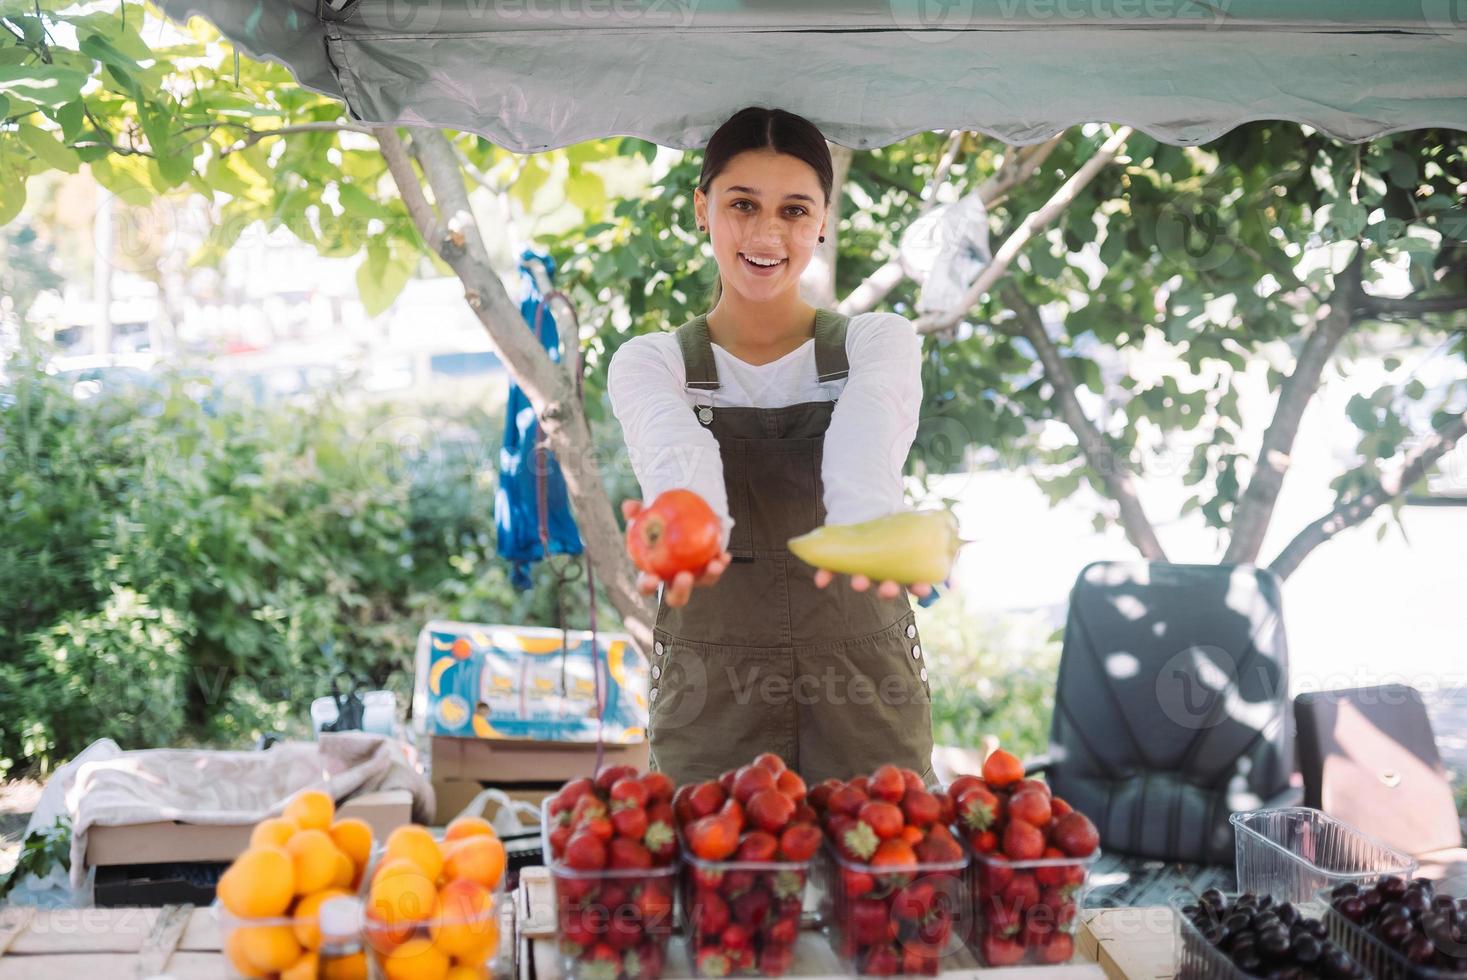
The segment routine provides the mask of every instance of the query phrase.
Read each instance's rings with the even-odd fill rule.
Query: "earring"
[[[825,236],[821,235],[818,240],[822,243],[825,241]]]
[[[698,227],[699,232],[700,231],[704,231],[706,230],[704,226],[700,224]]]

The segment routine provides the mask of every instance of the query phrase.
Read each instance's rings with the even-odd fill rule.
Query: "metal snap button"
[[[922,655],[920,645],[915,645],[910,649],[914,660],[920,660]]]
[[[905,633],[908,638],[913,638],[916,634],[916,628],[914,624],[909,624],[906,628]]]
[[[652,687],[649,692],[649,700],[655,701],[658,695],[658,688]]]
[[[925,667],[920,669],[920,677],[923,682],[926,683],[928,678],[928,673]]]
[[[661,671],[659,666],[654,665],[652,668],[651,675],[654,680],[659,679]]]
[[[656,655],[661,656],[664,652],[664,646],[661,641],[657,641],[654,646]]]

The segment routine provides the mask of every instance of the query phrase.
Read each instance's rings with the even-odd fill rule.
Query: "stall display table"
[[[221,980],[227,976],[215,915],[209,908],[166,906],[162,908],[37,910],[30,908],[0,908],[0,980],[68,980],[88,976],[127,978],[167,977],[176,980]],[[979,967],[967,954],[951,957],[942,975],[947,980],[983,980],[1006,977],[1136,980],[1161,980],[1172,977],[1172,911],[1165,906],[1085,910],[1079,932],[1076,957],[1068,964],[1044,967],[1020,966],[995,969]],[[518,980],[559,980],[560,972],[554,932],[555,915],[552,886],[546,868],[525,868],[519,886],[502,909],[502,960]],[[811,929],[801,937],[791,977],[840,980],[846,976],[824,938]],[[684,944],[675,936],[669,947],[667,980],[691,977]]]

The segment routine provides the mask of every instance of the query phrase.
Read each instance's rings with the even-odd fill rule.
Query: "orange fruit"
[[[445,877],[450,880],[469,879],[492,889],[498,886],[506,868],[506,854],[504,844],[496,837],[488,837],[480,835],[460,839],[447,847],[444,868]]]
[[[224,953],[234,971],[241,976],[254,980],[265,977],[269,972],[256,967],[245,955],[245,935],[242,929],[234,929],[229,931],[224,942]]]
[[[368,980],[368,965],[365,951],[320,961],[319,968],[319,980]]]
[[[284,914],[295,892],[295,872],[292,857],[285,849],[273,846],[250,847],[236,859],[220,878],[216,891],[221,904],[236,917],[249,919],[277,917]]]
[[[289,802],[284,811],[283,816],[294,821],[303,829],[328,830],[333,820],[335,809],[331,796],[318,788],[299,791]]]
[[[429,878],[436,881],[442,870],[443,856],[439,845],[426,827],[411,824],[398,827],[388,836],[385,846],[384,859],[402,858],[411,861]]]
[[[346,854],[359,869],[365,867],[369,860],[373,839],[371,827],[361,818],[344,818],[334,821],[329,830],[330,836],[338,848]]]
[[[456,962],[445,975],[444,980],[487,980],[488,974],[487,970]]]
[[[291,966],[280,972],[280,980],[317,980],[318,966],[318,954],[313,951],[308,951],[303,955]]]
[[[349,857],[338,849],[336,855],[337,866],[332,883],[333,887],[344,889],[352,889],[356,883],[357,873],[356,866]]]
[[[416,938],[407,941],[383,958],[381,965],[387,980],[445,980],[449,967],[449,957],[426,939]]]
[[[484,836],[497,837],[497,833],[490,822],[483,817],[471,815],[463,815],[454,819],[445,829],[444,840],[449,841],[472,836]]]
[[[308,894],[331,886],[337,874],[339,852],[331,838],[325,831],[317,829],[305,829],[292,836],[285,846],[292,858],[295,871],[295,889],[298,894]]]
[[[267,973],[278,972],[292,965],[301,957],[303,950],[297,941],[292,927],[288,925],[264,925],[260,926],[242,926],[235,929],[234,933],[238,938],[238,950],[243,959],[253,965],[256,971]]]
[[[339,897],[352,897],[349,891],[336,888],[328,888],[304,896],[297,903],[292,913],[294,932],[299,943],[308,949],[318,949],[321,943],[321,936],[318,923],[320,905],[328,899]]]
[[[249,847],[270,845],[283,847],[292,835],[298,831],[299,827],[293,821],[283,817],[271,817],[263,820],[256,824],[251,833]]]
[[[319,980],[368,980],[368,966],[365,952],[359,952],[342,957],[335,957],[319,962]]]
[[[387,925],[424,921],[435,913],[437,905],[437,892],[434,879],[425,875],[420,871],[411,870],[401,873],[396,872],[377,877],[371,887],[367,904],[367,913]]]
[[[437,917],[429,924],[430,934],[435,945],[446,953],[463,958],[485,958],[498,942],[498,926],[493,897],[488,889],[480,883],[467,879],[449,882],[439,893],[439,909]]]

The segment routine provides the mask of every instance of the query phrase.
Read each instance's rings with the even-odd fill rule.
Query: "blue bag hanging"
[[[512,380],[509,388],[495,504],[498,555],[512,563],[512,584],[520,590],[532,588],[531,565],[551,553],[581,555],[584,547],[570,508],[564,479],[553,453],[542,445],[539,423],[528,397]],[[555,264],[550,255],[527,248],[521,251],[519,269],[524,289],[519,311],[554,363],[562,361],[557,323],[527,261],[537,259],[544,267],[546,276],[553,282]],[[543,469],[542,479],[537,480],[537,469]]]

